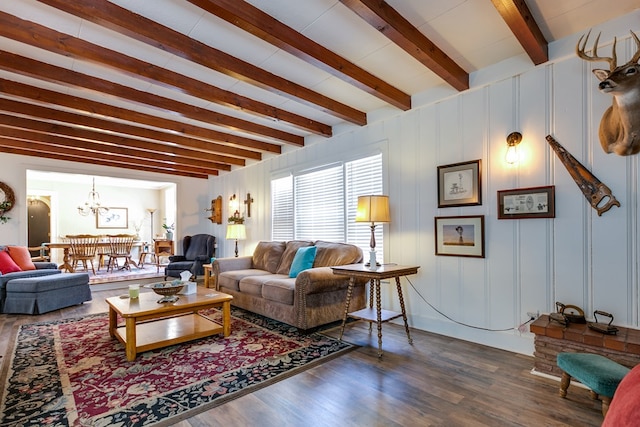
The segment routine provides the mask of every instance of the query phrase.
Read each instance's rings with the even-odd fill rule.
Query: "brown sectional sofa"
[[[252,256],[215,259],[212,270],[217,290],[234,296],[232,304],[239,307],[280,321],[304,330],[343,319],[348,283],[348,277],[334,275],[331,266],[351,264],[362,262],[362,251],[355,245],[322,241],[290,241],[286,242],[259,242]],[[289,277],[290,268],[298,248],[316,245],[316,255],[313,263],[313,267],[302,271],[294,278]],[[349,311],[364,308],[366,304],[365,281],[361,280],[355,284]]]

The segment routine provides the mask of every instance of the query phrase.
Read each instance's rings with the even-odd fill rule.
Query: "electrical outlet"
[[[538,318],[539,316],[539,311],[534,312],[530,311],[528,313],[527,311],[527,316],[532,320],[534,320]]]

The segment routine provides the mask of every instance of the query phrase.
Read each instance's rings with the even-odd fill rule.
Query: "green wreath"
[[[0,201],[0,223],[5,223],[11,218],[4,215],[15,206],[15,195],[12,189],[6,184],[0,181],[0,193],[4,193],[4,200]]]

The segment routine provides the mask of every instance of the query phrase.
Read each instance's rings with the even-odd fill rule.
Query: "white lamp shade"
[[[246,230],[244,224],[230,224],[227,226],[226,239],[245,240],[246,238]]]
[[[389,201],[388,196],[382,195],[367,195],[363,196],[359,195],[355,222],[369,222],[373,223],[390,222]]]

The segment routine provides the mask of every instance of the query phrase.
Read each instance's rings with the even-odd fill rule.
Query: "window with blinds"
[[[358,195],[383,194],[382,165],[382,154],[369,157],[324,168],[272,180],[271,184],[272,194],[272,239],[282,241],[295,239],[306,240],[323,240],[350,243],[361,247],[366,259],[370,246],[370,224],[355,222]],[[383,230],[380,224],[375,230],[376,246],[379,261],[383,259]]]
[[[294,203],[295,225],[294,230],[295,238],[301,240],[323,240],[345,242],[344,197],[344,179],[343,166],[338,166],[294,176]]]
[[[383,194],[382,172],[382,154],[346,163],[345,165],[346,185],[346,198],[347,204],[346,215],[347,235],[345,241],[360,247],[363,251],[365,260],[369,259],[368,254],[370,250],[370,240],[371,234],[370,223],[356,223],[355,221],[357,206],[357,198],[361,195],[379,195]],[[375,230],[375,234],[377,258],[380,261],[384,260],[383,243],[383,228],[382,224],[378,224]]]
[[[292,176],[289,176],[277,179],[271,181],[272,209],[272,240],[279,241],[286,241],[294,239],[294,221],[293,198],[293,185]]]

